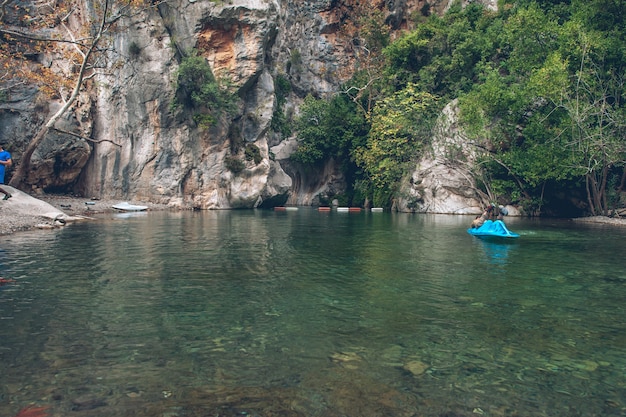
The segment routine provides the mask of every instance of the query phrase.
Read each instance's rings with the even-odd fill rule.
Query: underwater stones
[[[588,372],[593,372],[597,370],[600,365],[597,362],[589,360],[585,360],[578,363],[574,366],[578,369],[581,370]]]
[[[90,396],[81,396],[83,397],[78,397],[72,400],[72,411],[80,411],[91,410],[100,407],[108,405],[105,400],[101,398]]]
[[[416,361],[411,361],[407,363],[403,366],[403,369],[409,372],[414,376],[418,376],[424,374],[429,367],[430,366],[418,360],[414,360]]]
[[[611,363],[606,361],[595,361],[587,359],[583,360],[574,360],[566,355],[562,354],[553,354],[551,360],[556,364],[547,363],[545,367],[552,370],[564,369],[571,370],[589,372],[594,372],[601,366],[605,367],[611,365]]]
[[[336,352],[331,355],[331,360],[335,362],[345,362],[359,360],[361,359],[356,352]]]
[[[354,369],[358,368],[357,362],[360,362],[362,358],[358,354],[354,352],[335,352],[330,356],[331,362],[339,364],[349,369]]]
[[[382,352],[381,357],[381,361],[389,366],[400,367],[402,366],[402,360],[403,350],[402,346],[397,345],[393,345]]]

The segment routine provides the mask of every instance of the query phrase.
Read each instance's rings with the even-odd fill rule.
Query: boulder
[[[400,197],[396,202],[396,209],[405,212],[439,213],[454,214],[480,214],[483,210],[481,202],[485,197],[477,187],[472,171],[479,150],[471,144],[463,134],[458,125],[458,103],[454,101],[445,107],[437,123],[436,134],[430,139],[431,146],[417,162],[410,176],[404,179],[399,193]]]

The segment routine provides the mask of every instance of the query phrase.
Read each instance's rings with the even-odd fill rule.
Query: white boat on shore
[[[129,212],[134,211],[132,212],[139,211],[145,211],[149,208],[146,206],[138,205],[134,205],[127,202],[124,202],[113,205],[112,207],[117,210],[122,211]]]

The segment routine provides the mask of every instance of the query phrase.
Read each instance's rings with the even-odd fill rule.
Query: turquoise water
[[[577,224],[568,221],[507,219],[508,227],[522,236],[514,242],[480,240],[465,233],[471,217],[372,213],[320,213],[309,208],[291,212],[256,211],[162,212],[115,216],[51,231],[32,231],[4,237],[0,247],[2,276],[16,281],[0,288],[0,416],[13,416],[26,405],[49,406],[53,416],[361,416],[626,416],[626,228]]]

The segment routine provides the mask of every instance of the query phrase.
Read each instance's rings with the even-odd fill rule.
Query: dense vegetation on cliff
[[[626,134],[626,114],[624,82],[626,78],[626,3],[622,0],[555,0],[539,2],[529,0],[501,1],[498,13],[473,3],[463,9],[458,3],[444,16],[417,16],[416,29],[391,42],[379,32],[363,31],[363,44],[368,46],[369,58],[337,97],[317,102],[309,98],[303,106],[299,134],[302,146],[294,158],[312,164],[332,157],[344,160],[344,169],[353,186],[350,196],[356,204],[368,198],[378,205],[388,205],[400,182],[430,138],[429,130],[440,109],[453,99],[459,99],[462,122],[471,143],[484,152],[479,174],[485,194],[522,206],[529,213],[545,212],[547,207],[566,215],[568,209],[583,209],[589,214],[605,214],[619,205],[619,196],[625,186]]]

